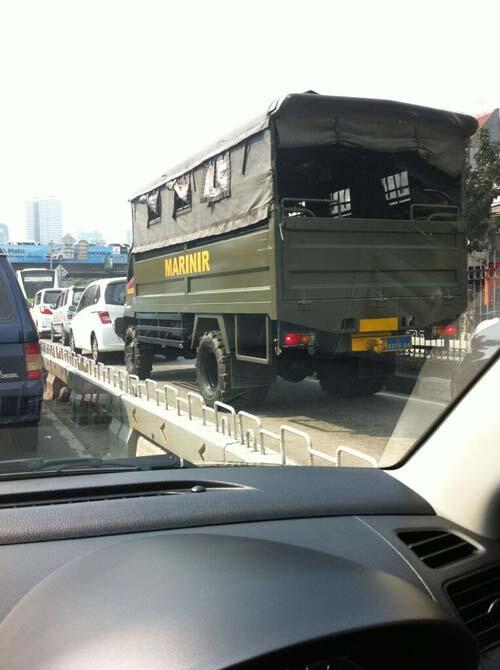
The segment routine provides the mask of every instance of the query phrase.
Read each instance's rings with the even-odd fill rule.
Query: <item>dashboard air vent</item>
[[[458,579],[447,584],[446,589],[448,594],[464,623],[477,638],[481,651],[500,645],[500,564],[491,567]]]
[[[440,568],[460,560],[467,558],[478,551],[477,547],[458,535],[440,530],[412,530],[398,533],[398,537],[428,566],[432,568]]]

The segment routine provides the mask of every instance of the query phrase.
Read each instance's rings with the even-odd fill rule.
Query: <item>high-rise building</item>
[[[3,223],[0,223],[0,245],[5,244],[9,241],[9,234],[7,225]]]
[[[52,242],[56,244],[60,243],[62,238],[63,225],[62,218],[62,202],[52,197],[47,198],[36,198],[26,204],[26,215],[25,217],[27,238],[43,244],[49,244]]]

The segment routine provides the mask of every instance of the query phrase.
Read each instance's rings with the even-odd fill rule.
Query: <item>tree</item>
[[[500,142],[491,141],[489,129],[481,128],[479,132],[479,146],[474,158],[474,166],[470,165],[467,169],[465,177],[464,204],[464,219],[467,227],[468,247],[470,251],[485,249],[488,245],[490,233],[495,232],[499,224],[491,218],[491,207],[493,202],[500,194]]]

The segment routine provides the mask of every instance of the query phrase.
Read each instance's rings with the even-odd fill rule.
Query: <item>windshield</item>
[[[50,287],[54,285],[54,278],[52,274],[41,271],[43,272],[31,273],[21,273],[20,278],[27,299],[32,300],[38,291]]]
[[[500,342],[500,104],[495,86],[497,26],[492,13],[478,31],[470,31],[470,15],[450,3],[429,12],[409,12],[394,2],[367,3],[362,15],[350,4],[249,3],[240,14],[225,0],[216,5],[196,1],[188,12],[180,3],[85,3],[85,11],[70,3],[43,1],[25,7],[10,3],[3,16],[3,105],[0,217],[0,329],[0,474],[42,467],[100,469],[103,463],[168,456],[169,466],[209,467],[215,464],[384,467],[400,463],[420,445],[495,358]]]
[[[43,294],[42,302],[47,305],[54,307],[61,292],[62,291],[55,290],[51,291],[45,291]]]
[[[107,286],[105,292],[105,300],[106,304],[115,305],[124,305],[125,301],[125,282],[121,282],[117,283],[112,283]]]
[[[73,306],[77,306],[79,302],[84,290],[83,288],[78,288],[80,289],[74,289],[72,299],[72,304]]]

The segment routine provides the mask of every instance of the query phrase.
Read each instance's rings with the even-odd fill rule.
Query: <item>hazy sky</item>
[[[129,197],[146,183],[239,124],[266,109],[271,100],[283,94],[313,89],[321,93],[395,99],[476,114],[500,105],[498,57],[500,2],[461,3],[438,0],[413,2],[376,0],[247,2],[206,0],[198,2],[85,0],[81,2],[36,0],[32,2],[14,1],[0,4],[0,102],[0,220],[9,225],[11,238],[24,237],[24,202],[34,195],[54,195],[64,202],[64,231],[100,229],[109,240],[123,238],[130,225]]]

